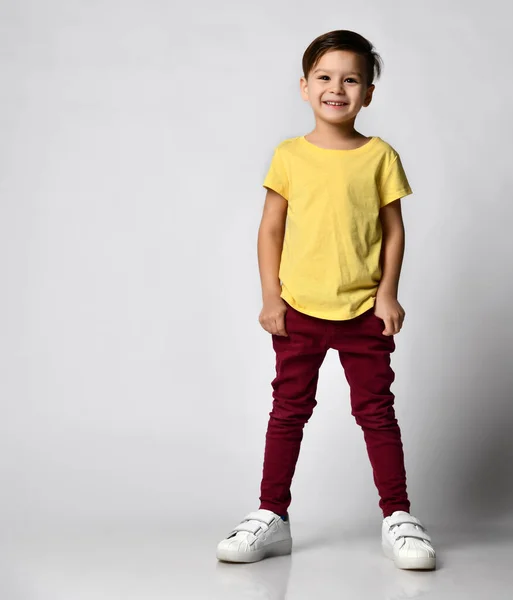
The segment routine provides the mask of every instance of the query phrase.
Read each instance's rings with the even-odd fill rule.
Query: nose
[[[331,91],[334,93],[345,93],[344,91],[343,82],[335,79],[332,79],[332,87]]]

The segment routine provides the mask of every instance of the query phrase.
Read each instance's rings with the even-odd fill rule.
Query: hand
[[[394,296],[384,295],[377,294],[374,310],[374,314],[380,318],[385,322],[385,329],[382,333],[385,335],[390,336],[399,333],[402,327],[405,315],[405,311]]]
[[[285,329],[285,314],[288,308],[286,304],[279,295],[265,300],[263,306],[262,310],[259,316],[259,321],[262,327],[269,333],[282,336],[288,336],[288,335]]]

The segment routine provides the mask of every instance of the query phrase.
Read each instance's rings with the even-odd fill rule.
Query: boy
[[[368,40],[353,32],[339,29],[320,36],[309,45],[302,58],[301,97],[310,103],[315,117],[315,129],[307,135],[286,139],[277,146],[263,184],[267,191],[258,237],[258,255],[263,301],[259,322],[271,335],[276,357],[276,377],[272,382],[274,402],[267,429],[259,510],[249,513],[217,547],[217,559],[232,562],[253,562],[269,556],[291,553],[292,544],[288,511],[291,500],[290,490],[304,429],[314,409],[319,369],[329,348],[337,349],[350,389],[352,414],[362,429],[383,514],[382,549],[399,569],[435,569],[435,553],[425,526],[410,513],[401,435],[394,411],[394,396],[389,388],[394,379],[389,357],[396,347],[393,336],[401,330],[405,314],[396,297],[404,250],[404,228],[399,199],[412,193],[397,151],[379,137],[366,137],[354,129],[356,115],[372,101],[374,76],[381,74],[381,59]]]

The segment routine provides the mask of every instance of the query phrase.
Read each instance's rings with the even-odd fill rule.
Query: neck
[[[308,134],[308,139],[313,142],[319,142],[326,147],[341,147],[357,140],[366,139],[366,137],[357,131],[354,127],[355,119],[341,124],[333,124],[318,120],[316,121],[316,125],[313,131]]]

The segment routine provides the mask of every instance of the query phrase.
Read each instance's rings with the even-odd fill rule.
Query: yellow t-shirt
[[[310,143],[303,135],[284,140],[276,146],[263,186],[276,191],[288,201],[286,227],[280,265],[281,297],[295,309],[309,315],[330,320],[346,320],[358,316],[373,306],[382,273],[380,259],[382,240],[382,230],[379,215],[380,207],[412,193],[398,153],[386,142],[378,137],[373,137],[361,147],[349,150],[325,149]]]

